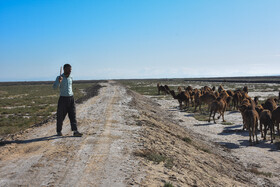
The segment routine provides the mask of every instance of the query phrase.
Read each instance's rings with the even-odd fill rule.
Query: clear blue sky
[[[59,73],[59,67],[68,62],[72,65],[72,74],[74,79],[108,79],[131,78],[171,78],[223,76],[266,75],[280,75],[280,0],[109,0],[0,0],[0,81],[54,80]]]

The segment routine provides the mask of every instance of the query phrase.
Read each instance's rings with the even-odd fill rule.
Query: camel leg
[[[195,107],[194,112],[196,112],[197,108],[197,104],[195,104]]]
[[[208,122],[210,123],[211,115],[212,115],[212,111],[211,109]]]
[[[258,141],[257,134],[258,128],[257,130],[258,123],[256,123],[255,130],[254,135],[255,133],[256,141],[257,145],[259,142]]]
[[[273,130],[274,140],[275,138],[275,127],[273,125]],[[277,127],[278,124],[275,120],[275,126]]]
[[[274,132],[275,130],[274,125],[275,127],[274,122],[272,122],[271,127],[272,138],[275,139],[275,137]]]
[[[260,128],[261,134],[261,138],[263,138],[264,134],[263,136],[262,123],[260,123]],[[265,140],[265,139],[264,138],[264,140]]]
[[[271,143],[273,143],[273,129],[274,127],[273,122],[270,126],[270,131],[271,139]]]
[[[277,124],[277,131],[278,137],[280,135],[279,128],[279,121]]]
[[[243,116],[243,129],[242,129],[244,132],[245,128],[245,121]]]
[[[252,133],[250,128],[249,130],[249,140],[251,147],[252,145],[252,138],[251,140]]]
[[[253,125],[251,132],[252,138],[252,142],[254,145],[255,136],[254,138],[255,132],[255,127]]]
[[[262,124],[260,124],[261,132],[261,136],[262,136],[264,140],[266,140],[267,130],[267,128],[265,124],[264,126],[264,133],[263,135],[262,128]]]
[[[182,101],[179,101],[178,99],[179,105],[180,110],[182,110]]]
[[[217,118],[217,119],[221,119],[220,118],[222,114],[219,110],[219,114],[220,114]]]
[[[216,111],[214,111],[213,120],[216,125],[215,117]]]

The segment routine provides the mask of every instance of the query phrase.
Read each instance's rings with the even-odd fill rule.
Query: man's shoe
[[[57,132],[57,136],[63,136],[61,132]]]
[[[73,136],[78,137],[82,137],[83,135],[83,134],[77,131],[74,131]]]

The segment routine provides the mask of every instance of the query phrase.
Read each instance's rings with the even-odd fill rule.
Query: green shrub
[[[191,143],[192,141],[189,137],[185,137],[181,139],[183,140],[183,141],[187,143]]]
[[[164,185],[164,187],[173,187],[172,183],[168,182],[167,181]]]

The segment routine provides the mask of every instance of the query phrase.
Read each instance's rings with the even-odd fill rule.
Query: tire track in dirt
[[[76,152],[73,158],[69,159],[66,169],[64,173],[56,183],[61,186],[66,186],[76,184],[77,186],[81,186],[77,184],[82,179],[76,176],[82,177],[84,175],[84,171],[95,148],[93,148],[97,145],[99,137],[98,133],[103,131],[104,126],[104,122],[101,120],[96,120],[102,124],[97,125],[93,122],[96,122],[90,118],[94,113],[94,109],[99,105],[97,104],[102,102],[104,105],[99,107],[105,107],[101,110],[107,111],[108,109],[106,107],[110,106],[110,102],[108,102],[108,99],[105,99],[100,96],[94,99],[93,99],[78,110],[78,115],[80,123],[79,128],[84,133],[83,140],[79,144],[79,146],[75,146],[74,152]],[[105,92],[109,92],[105,87],[100,94],[101,96]],[[104,100],[107,103],[104,104]],[[96,136],[91,136],[96,134]]]
[[[110,148],[112,140],[111,131],[112,122],[113,122],[112,118],[113,106],[116,101],[118,97],[118,92],[117,94],[116,89],[115,87],[113,92],[114,94],[110,100],[106,110],[105,117],[106,120],[104,126],[104,130],[97,141],[96,142],[96,146],[90,159],[88,160],[90,160],[85,169],[80,183],[79,182],[78,186],[100,186],[100,183],[102,178],[105,174],[104,172],[105,168],[104,167],[105,163],[108,159],[109,154],[110,152]]]
[[[86,160],[85,156],[82,151],[86,146],[87,142],[87,138],[74,138],[77,140],[73,140],[74,137],[66,137],[61,140],[53,142],[53,147],[52,151],[48,151],[43,156],[39,163],[45,163],[50,168],[46,170],[51,173],[50,178],[44,180],[40,179],[41,183],[33,185],[45,185],[51,186],[53,185],[64,186],[66,180],[69,185],[69,181],[76,183],[72,179],[73,169],[84,165],[81,165],[81,161],[84,159]],[[99,99],[100,101],[100,96],[95,96],[97,97],[92,98],[83,104],[77,107],[77,118],[79,125],[79,129],[83,126],[88,126],[95,121],[87,118],[80,118],[81,113],[88,113],[90,107],[96,104]],[[64,124],[63,131],[67,131],[72,133],[69,123],[70,123],[69,119],[65,119]],[[37,176],[40,178],[42,177],[42,168],[38,168]],[[84,136],[92,134],[95,129],[91,128]],[[52,159],[57,166],[52,170],[53,165],[52,164]],[[79,141],[76,145],[73,141]],[[80,172],[81,169],[76,170]],[[44,175],[48,175],[47,173]],[[82,173],[75,173],[80,174]]]

